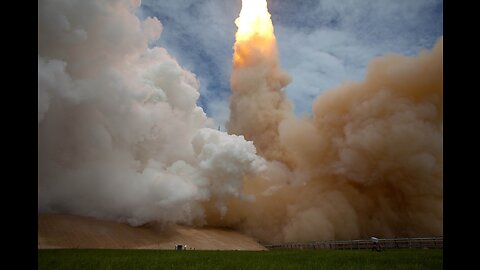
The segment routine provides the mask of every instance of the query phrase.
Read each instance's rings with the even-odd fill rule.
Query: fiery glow
[[[234,48],[233,64],[234,68],[241,68],[247,66],[254,66],[263,61],[273,62],[272,65],[276,64],[277,55],[276,43],[273,26],[270,13],[268,11],[266,0],[242,0],[242,8],[239,17],[234,21],[238,28],[236,35],[236,40]]]
[[[234,21],[238,28],[236,35],[236,42],[243,41],[252,39],[256,37],[259,38],[274,39],[273,26],[270,13],[268,11],[267,4],[267,0],[242,0],[242,8],[239,17]]]

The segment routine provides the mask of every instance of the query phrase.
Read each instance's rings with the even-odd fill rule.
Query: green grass
[[[273,269],[277,270],[286,269],[353,269],[393,269],[397,270],[410,269],[443,269],[443,250],[423,250],[419,249],[405,250],[388,250],[381,252],[376,252],[368,250],[330,250],[258,251],[166,251],[144,250],[86,250],[72,249],[70,250],[38,250],[38,269],[131,269],[193,269],[197,270],[234,269]]]

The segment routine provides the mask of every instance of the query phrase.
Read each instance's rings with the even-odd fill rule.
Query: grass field
[[[38,250],[38,269],[52,270],[58,269],[197,269],[211,270],[216,269],[336,269],[436,269],[442,269],[443,263],[443,250],[388,250],[381,252],[376,252],[368,250],[316,250],[302,251],[298,250],[280,251],[172,251],[140,250],[83,250],[74,249],[70,250]]]

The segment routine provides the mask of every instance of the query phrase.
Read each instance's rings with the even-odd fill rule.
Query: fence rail
[[[264,244],[265,247],[269,249],[337,249],[335,250],[372,249],[376,247],[372,240],[333,240],[331,241],[322,241],[300,242],[296,242],[277,244]],[[378,245],[380,249],[393,249],[416,248],[443,249],[443,237],[430,237],[426,238],[402,238],[382,239],[378,239]]]

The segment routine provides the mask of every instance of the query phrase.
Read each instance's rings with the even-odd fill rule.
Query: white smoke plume
[[[262,170],[264,160],[256,155],[255,147],[241,136],[230,135],[210,128],[210,121],[200,107],[196,106],[199,85],[194,75],[184,69],[161,47],[148,48],[148,42],[160,37],[163,25],[155,18],[149,18],[142,22],[133,14],[140,1],[119,0],[99,1],[63,1],[43,0],[39,2],[38,17],[38,203],[40,212],[60,212],[111,219],[138,225],[151,221],[204,224],[203,201],[213,201],[220,212],[225,212],[225,200],[230,197],[242,197],[242,176]]]

